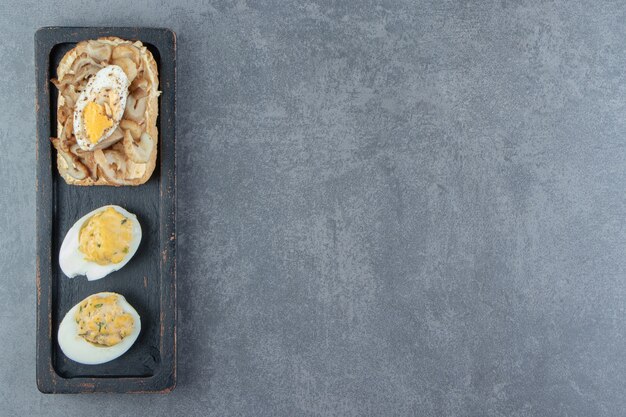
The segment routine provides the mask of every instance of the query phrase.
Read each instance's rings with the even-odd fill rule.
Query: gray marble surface
[[[0,330],[0,416],[147,416],[623,416],[626,409],[626,227],[626,158],[626,10],[617,2],[410,1],[352,2],[161,2],[109,0],[98,2],[4,1],[0,7],[0,227]],[[179,387],[169,395],[45,396],[35,385],[35,197],[34,30],[45,25],[132,25],[170,27],[178,33],[179,293]]]

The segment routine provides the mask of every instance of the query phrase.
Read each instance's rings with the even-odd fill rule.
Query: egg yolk
[[[119,343],[127,336],[131,334],[134,324],[133,318],[130,314],[125,312],[119,304],[117,295],[104,296],[106,297],[94,296],[89,298],[81,303],[78,310],[75,315],[75,320],[78,327],[78,335],[93,344],[104,346],[113,346]]]
[[[84,109],[84,123],[87,136],[89,140],[92,144],[96,144],[99,141],[106,129],[110,128],[114,123],[112,119],[107,116],[104,106],[101,105],[94,102],[88,102]]]
[[[109,207],[91,217],[83,224],[79,234],[79,250],[85,255],[85,259],[101,265],[115,264],[121,262],[129,252],[129,248],[132,237],[132,228],[131,221],[113,208]]]

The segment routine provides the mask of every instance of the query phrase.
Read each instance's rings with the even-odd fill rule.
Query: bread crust
[[[68,184],[82,186],[101,185],[120,186],[129,185],[133,186],[140,185],[148,181],[155,169],[158,149],[158,130],[156,124],[158,113],[159,80],[157,64],[151,52],[139,41],[134,42],[115,37],[102,37],[95,41],[109,45],[113,48],[120,45],[127,44],[135,46],[140,52],[140,58],[143,64],[144,76],[148,81],[149,89],[147,99],[143,131],[147,132],[154,141],[154,145],[146,163],[135,163],[129,157],[125,156],[126,162],[125,178],[112,179],[107,177],[100,166],[93,164],[91,175],[79,180],[68,174],[68,162],[58,151],[57,156],[57,167],[60,174]],[[62,80],[65,75],[71,73],[71,69],[76,59],[80,57],[86,50],[89,41],[82,41],[64,55],[57,68],[57,80]],[[60,114],[61,108],[65,106],[65,100],[60,89],[58,96],[57,116]],[[57,132],[63,132],[63,124],[60,117],[57,117]],[[83,151],[87,154],[93,153],[90,151]],[[71,112],[75,111],[72,105]]]

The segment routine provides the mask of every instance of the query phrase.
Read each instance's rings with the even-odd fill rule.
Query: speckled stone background
[[[626,139],[626,6],[617,2],[521,1],[224,2],[62,1],[4,1],[0,7],[0,265],[0,416],[410,416],[623,416],[626,412],[626,228]],[[135,25],[169,27],[178,32],[178,156],[179,385],[171,395],[45,396],[35,386],[35,196],[34,31],[44,25]]]

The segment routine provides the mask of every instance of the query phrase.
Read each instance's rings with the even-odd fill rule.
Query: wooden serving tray
[[[176,384],[176,266],[175,262],[176,234],[175,214],[176,206],[175,135],[176,41],[172,30],[151,28],[47,27],[38,30],[35,35],[37,138],[37,197],[36,201],[37,255],[37,386],[42,393],[137,392],[170,392]],[[49,82],[56,74],[56,68],[63,55],[80,41],[105,36],[115,36],[131,40],[141,40],[153,54],[158,65],[161,91],[157,124],[159,132],[157,166],[150,180],[145,185],[118,187],[100,186],[84,187],[67,185],[57,172],[56,153],[48,139],[56,134],[57,89]],[[62,273],[58,262],[59,248],[66,233],[76,220],[93,209],[109,204],[119,205],[136,214],[143,229],[143,237],[137,253],[126,266],[102,279],[90,282],[84,277],[69,279]],[[86,296],[103,291],[112,291],[124,295],[141,317],[142,327],[140,336],[128,352],[113,361],[99,365],[83,365],[65,358],[57,342],[58,326],[67,311]]]

